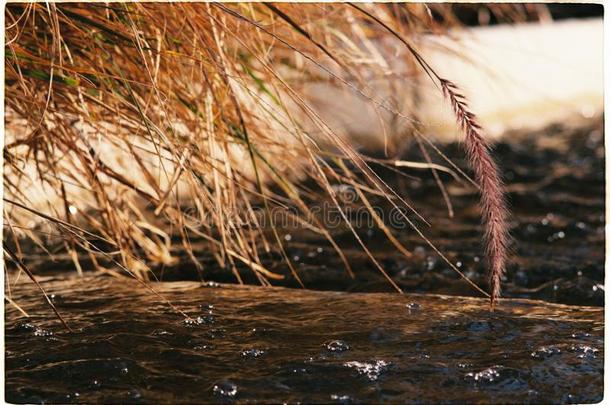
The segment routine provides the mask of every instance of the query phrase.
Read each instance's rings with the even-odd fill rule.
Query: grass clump
[[[285,250],[279,230],[272,226],[266,233],[254,208],[270,216],[273,208],[294,207],[300,222],[327,239],[344,262],[347,274],[354,276],[347,259],[325,224],[310,211],[311,202],[323,197],[332,199],[368,257],[396,289],[400,290],[352,228],[342,209],[334,185],[341,182],[354,186],[365,205],[374,213],[366,194],[384,195],[393,206],[406,208],[405,220],[433,247],[410,218],[419,214],[369,167],[367,159],[322,119],[303,94],[303,82],[321,81],[340,86],[369,101],[380,115],[387,114],[415,128],[415,113],[376,97],[367,84],[370,77],[383,77],[386,67],[379,63],[374,41],[395,36],[409,49],[409,73],[399,80],[412,80],[423,72],[439,84],[455,111],[465,135],[467,149],[483,199],[482,209],[487,229],[487,250],[492,270],[492,298],[497,298],[506,255],[506,213],[499,176],[475,120],[453,83],[437,75],[412,45],[422,34],[441,33],[454,18],[450,8],[442,5],[402,4],[389,5],[228,3],[95,3],[13,3],[6,6],[4,186],[5,255],[21,267],[25,255],[20,242],[25,235],[44,250],[59,247],[69,253],[77,270],[82,272],[84,258],[96,269],[113,273],[118,268],[142,280],[149,279],[151,266],[173,264],[175,244],[189,255],[203,278],[206,272],[193,253],[192,239],[205,240],[205,250],[242,282],[239,266],[247,266],[263,286],[285,276],[266,269],[260,255],[273,251],[281,256],[295,281],[304,284]],[[401,255],[410,255],[379,218],[375,220]],[[317,184],[315,191],[302,185],[305,178]],[[426,154],[425,168],[437,169]],[[421,134],[416,136],[424,151],[426,146]],[[459,269],[438,252],[459,274]]]

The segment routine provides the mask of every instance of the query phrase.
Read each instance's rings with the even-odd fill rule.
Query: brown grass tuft
[[[437,76],[405,38],[444,31],[445,26],[432,18],[432,10],[448,21],[452,11],[442,5],[402,4],[368,6],[339,4],[189,3],[10,3],[6,8],[4,191],[5,243],[13,244],[15,253],[8,256],[20,269],[28,257],[19,244],[26,237],[42,250],[66,253],[80,272],[84,258],[97,270],[114,273],[119,269],[143,282],[154,276],[150,268],[174,265],[177,251],[186,253],[203,280],[207,272],[196,253],[205,252],[241,282],[244,271],[251,271],[262,286],[285,277],[266,268],[271,253],[280,253],[295,283],[303,284],[285,249],[280,228],[263,229],[254,213],[261,205],[268,220],[272,209],[293,207],[305,227],[327,239],[353,276],[348,260],[320,219],[311,215],[310,201],[330,198],[341,208],[332,187],[347,180],[357,185],[358,194],[374,215],[365,193],[385,196],[394,207],[406,207],[411,217],[420,214],[370,169],[367,159],[320,117],[302,92],[303,81],[335,84],[370,102],[375,111],[410,123],[411,115],[373,94],[367,83],[368,77],[387,77],[387,66],[376,66],[380,53],[371,43],[390,32],[406,44],[413,57],[408,66],[421,65],[430,77],[439,81],[466,135],[467,154],[481,190],[488,257],[491,265],[492,304],[499,294],[501,276],[506,258],[507,216],[498,172],[474,118],[454,84]],[[354,166],[347,171],[327,164],[328,153],[319,144],[331,145],[333,156]],[[452,264],[405,215],[412,228],[458,273],[485,295]],[[399,289],[348,223],[372,263]],[[376,217],[387,238],[405,256],[411,255]],[[302,187],[303,177],[316,182],[316,191]]]

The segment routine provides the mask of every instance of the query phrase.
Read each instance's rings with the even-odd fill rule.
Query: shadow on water
[[[34,285],[22,280],[12,290],[12,298],[33,316],[25,319],[14,307],[6,305],[6,399],[10,402],[230,402],[234,401],[346,403],[395,402],[446,402],[577,403],[601,401],[603,393],[604,215],[604,155],[601,123],[576,130],[556,126],[534,135],[509,137],[495,148],[508,185],[514,255],[504,281],[504,299],[496,312],[490,314],[486,300],[463,297],[476,294],[409,229],[396,230],[397,237],[414,255],[403,259],[376,228],[359,229],[361,236],[407,295],[396,295],[358,247],[347,229],[335,228],[334,235],[345,251],[357,277],[350,279],[335,253],[319,236],[295,229],[285,241],[288,251],[308,289],[344,291],[340,292],[222,285],[213,282],[234,283],[230,271],[218,267],[202,250],[199,258],[206,266],[206,283],[175,281],[156,284],[154,288],[193,318],[189,322],[136,282],[94,275],[77,278],[57,274],[61,264],[29,258],[38,275],[53,275],[42,282],[76,333],[68,335],[50,313]],[[378,172],[416,207],[432,224],[423,230],[455,264],[479,285],[485,286],[485,268],[481,256],[479,215],[476,192],[442,174],[457,216],[451,220],[432,176],[421,169],[408,178],[377,166]],[[186,257],[175,268],[159,270],[165,280],[197,280],[197,271]],[[466,167],[458,144],[444,149],[460,167]],[[265,265],[273,271],[288,273],[277,257],[270,256]],[[404,159],[422,160],[416,150],[408,152]],[[278,286],[296,287],[289,277]],[[376,206],[388,208],[381,199],[372,201]],[[250,272],[244,269],[242,276],[251,283]]]

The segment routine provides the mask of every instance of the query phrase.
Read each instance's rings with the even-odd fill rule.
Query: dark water
[[[6,305],[6,399],[11,402],[251,402],[436,402],[585,403],[601,401],[603,393],[604,216],[604,155],[602,123],[597,121],[576,130],[555,126],[535,134],[507,136],[495,151],[508,186],[511,211],[512,257],[504,281],[504,300],[497,312],[489,313],[487,301],[456,296],[478,296],[410,229],[394,229],[396,236],[414,255],[403,258],[376,227],[358,227],[360,236],[406,295],[397,294],[364,254],[346,228],[331,230],[351,263],[356,278],[349,278],[338,256],[321,236],[299,229],[283,229],[286,249],[308,289],[333,290],[344,293],[232,286],[202,287],[200,283],[175,280],[198,280],[198,272],[188,257],[178,250],[179,264],[155,271],[166,282],[153,286],[194,320],[190,322],[137,282],[89,275],[84,279],[60,278],[75,273],[68,257],[49,262],[47,254],[29,254],[26,262],[39,276],[52,275],[44,284],[76,333],[66,333],[31,284],[22,282],[12,288],[12,298],[33,316],[25,319],[11,305]],[[416,208],[431,224],[420,228],[470,279],[484,287],[486,278],[482,254],[477,193],[441,173],[456,212],[451,220],[434,180],[428,171],[402,171],[407,177],[376,165],[377,172]],[[235,283],[230,270],[220,268],[193,239],[197,260],[203,263],[207,282]],[[262,255],[264,266],[287,277],[278,286],[297,287],[278,254]],[[460,166],[466,168],[460,145],[450,145],[442,149]],[[238,268],[246,283],[257,284],[249,268]],[[405,151],[404,159],[423,161],[416,148]],[[372,198],[371,204],[388,209],[387,202]]]
[[[311,402],[315,403],[428,402],[590,403],[603,399],[603,309],[549,304],[524,300],[504,300],[496,312],[490,313],[485,300],[443,296],[322,292],[234,286],[202,286],[194,281],[155,284],[156,290],[191,317],[188,321],[135,281],[89,276],[84,279],[48,280],[43,283],[75,333],[67,333],[50,313],[32,283],[21,283],[13,295],[33,317],[25,320],[9,305],[6,314],[6,398],[9,402],[166,403],[221,402]]]

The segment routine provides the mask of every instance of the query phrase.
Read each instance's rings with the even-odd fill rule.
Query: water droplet
[[[338,401],[344,403],[348,403],[352,400],[351,399],[348,395],[343,395],[331,394],[330,398],[332,399],[330,400]]]
[[[129,370],[127,367],[123,367],[122,369],[121,367],[121,371],[120,369],[121,374],[125,375],[128,374]]]
[[[335,352],[343,352],[351,349],[350,348],[350,347],[345,341],[341,340],[334,340],[325,344],[326,347],[328,351]]]
[[[232,382],[228,381],[224,381],[218,383],[214,385],[213,389],[213,393],[216,395],[233,398],[237,395],[238,388],[236,384]]]
[[[411,302],[407,304],[406,303],[406,307],[409,311],[410,312],[418,311],[421,309],[421,305],[415,302]]]
[[[315,250],[319,253],[322,253],[324,251],[323,248],[319,247]]]
[[[291,241],[292,239],[292,238],[291,234],[288,234],[284,235],[285,242],[286,241]]]

